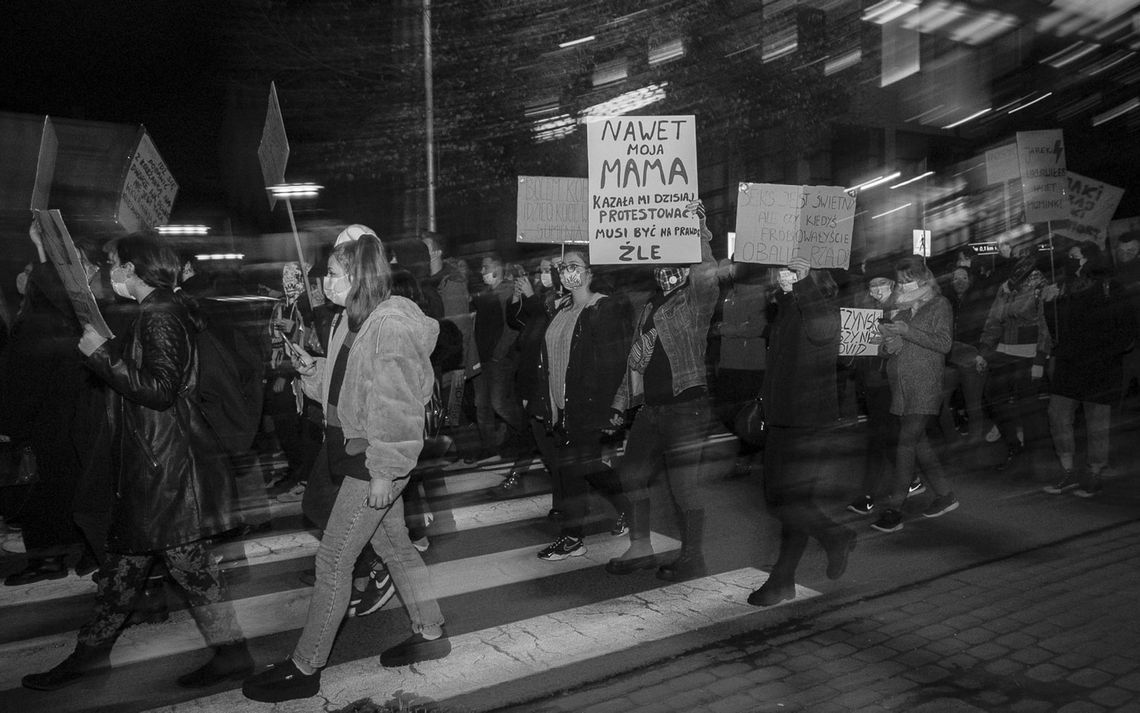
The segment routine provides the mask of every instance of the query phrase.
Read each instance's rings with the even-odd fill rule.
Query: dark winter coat
[[[603,296],[593,304],[583,309],[575,325],[571,341],[566,377],[565,411],[562,415],[562,427],[572,440],[579,436],[595,435],[610,427],[611,405],[624,377],[631,336],[631,310],[625,298]],[[536,392],[539,404],[535,411],[549,423],[553,412],[550,393],[546,343],[543,337]]]
[[[1056,299],[1055,306],[1047,304],[1044,311],[1051,333],[1057,337],[1052,356],[1051,392],[1072,399],[1112,405],[1118,398],[1123,376],[1122,367],[1123,353],[1133,345],[1138,336],[1136,315],[1125,300],[1117,284],[1106,281],[1086,281],[1076,290],[1069,287]]]
[[[112,388],[111,408],[116,417],[113,446],[115,497],[108,546],[114,552],[139,553],[166,549],[224,532],[234,526],[235,489],[233,476],[220,445],[190,397],[197,385],[197,328],[186,306],[168,290],[156,289],[140,303],[139,315],[124,339],[106,342],[88,357],[87,365]]]
[[[891,413],[896,415],[911,414],[938,415],[942,401],[942,386],[946,355],[951,351],[953,322],[952,309],[947,299],[937,293],[928,299],[896,314],[893,319],[908,324],[908,331],[900,337],[900,350],[890,356],[887,365],[887,374],[892,394]]]
[[[823,293],[813,270],[805,279],[795,282],[791,292],[778,294],[775,320],[771,322],[768,341],[767,364],[763,389],[763,405],[767,424],[778,427],[818,427],[833,424],[838,417],[838,399],[836,385],[836,372],[841,332],[840,312],[837,304]]]

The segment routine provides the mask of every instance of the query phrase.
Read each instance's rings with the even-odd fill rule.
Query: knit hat
[[[366,226],[361,224],[351,224],[339,233],[334,244],[334,247],[346,242],[353,242],[359,239],[362,235],[367,234],[375,236],[376,234],[373,230]]]

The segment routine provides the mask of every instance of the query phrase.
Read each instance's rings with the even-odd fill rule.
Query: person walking
[[[557,445],[556,470],[564,515],[560,535],[553,543],[538,553],[540,560],[555,561],[586,554],[582,528],[588,511],[588,486],[593,486],[611,503],[617,519],[611,534],[626,534],[625,516],[629,506],[613,471],[603,463],[603,443],[611,430],[610,405],[625,373],[625,356],[629,349],[629,316],[626,301],[593,289],[596,281],[585,254],[575,250],[567,252],[559,268],[561,283],[570,296],[561,302],[544,333],[538,367],[538,387],[535,391],[543,421],[550,425]]]
[[[86,324],[78,345],[88,367],[112,389],[110,410],[115,416],[113,448],[116,488],[106,557],[100,569],[94,615],[80,628],[76,650],[52,670],[23,677],[26,688],[49,691],[67,686],[109,665],[110,650],[131,614],[132,604],[143,589],[149,568],[160,559],[186,596],[202,634],[215,653],[209,663],[177,679],[180,687],[199,688],[247,675],[254,667],[227,595],[218,564],[208,549],[209,539],[234,527],[235,483],[223,451],[193,399],[199,378],[196,334],[203,328],[191,303],[175,292],[179,269],[178,257],[151,233],[129,235],[111,244],[111,284],[117,295],[137,301],[139,314],[124,338],[108,340]]]
[[[305,626],[291,656],[244,681],[243,694],[254,701],[277,702],[316,695],[320,688],[321,670],[327,663],[334,639],[348,607],[354,562],[369,541],[386,564],[411,620],[413,636],[381,653],[381,665],[391,667],[444,657],[451,651],[429,573],[408,535],[401,495],[422,448],[425,405],[432,396],[434,375],[430,357],[438,336],[438,322],[429,318],[409,299],[391,294],[392,274],[381,242],[371,233],[337,246],[329,260],[325,291],[332,301],[345,304],[345,318],[336,326],[329,347],[329,359],[313,359],[299,352],[296,364],[306,393],[325,404],[326,436],[331,480],[342,481],[316,556],[316,581]]]
[[[911,256],[896,263],[897,292],[889,317],[880,323],[884,351],[888,354],[887,372],[891,393],[891,413],[900,418],[894,477],[886,494],[886,507],[872,527],[883,532],[894,532],[902,529],[901,505],[909,494],[916,463],[922,470],[925,483],[935,496],[923,513],[928,518],[938,517],[958,508],[958,501],[950,489],[941,464],[926,434],[927,425],[939,412],[942,401],[942,387],[945,359],[952,346],[952,312],[949,302],[939,292],[935,278],[921,257]]]
[[[829,519],[819,507],[815,492],[826,461],[826,427],[834,426],[838,415],[838,396],[834,381],[841,334],[840,313],[835,301],[838,288],[828,271],[811,269],[807,260],[798,256],[776,271],[776,313],[769,332],[767,368],[763,391],[765,416],[769,429],[764,452],[764,502],[781,524],[779,555],[768,579],[746,599],[750,605],[770,606],[795,597],[795,572],[811,538],[817,539],[828,554],[827,575],[834,580],[843,575],[856,540],[855,533]]]
[[[718,296],[717,265],[708,246],[712,236],[706,225],[704,208],[699,201],[687,206],[700,217],[702,262],[694,266],[655,267],[654,275],[659,289],[642,308],[627,359],[627,373],[612,403],[611,423],[615,429],[624,426],[626,411],[643,400],[629,431],[625,453],[618,469],[622,489],[631,502],[628,517],[630,545],[624,554],[607,562],[606,571],[620,576],[658,565],[650,540],[650,504],[648,487],[655,476],[665,471],[670,499],[681,531],[682,549],[674,561],[658,566],[657,577],[672,582],[704,574],[703,542],[704,509],[697,492],[697,478],[710,415],[705,361],[708,329]]]

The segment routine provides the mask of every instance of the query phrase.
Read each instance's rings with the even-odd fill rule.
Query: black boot
[[[690,510],[682,512],[682,542],[681,553],[673,562],[662,565],[657,572],[657,577],[662,580],[675,582],[703,576],[705,572],[705,564],[703,556],[703,542],[704,514],[703,510]]]
[[[203,666],[178,678],[177,682],[180,687],[193,689],[210,687],[227,680],[241,680],[251,675],[254,668],[254,663],[244,640],[234,642],[214,647],[214,656]]]
[[[631,500],[626,514],[631,544],[631,549],[636,544],[644,544],[648,545],[650,537],[650,502],[648,498],[636,500]],[[642,556],[624,557],[613,558],[606,564],[605,569],[608,573],[618,575],[627,575],[639,569],[651,569],[657,565],[657,559],[655,553]]]
[[[93,647],[78,643],[73,653],[56,666],[45,672],[26,675],[22,680],[22,685],[26,688],[42,691],[53,691],[63,688],[97,672],[109,668],[110,647]]]
[[[751,593],[747,600],[750,605],[763,607],[772,606],[781,602],[795,598],[795,572],[806,548],[809,539],[806,534],[784,526],[781,531],[780,550],[778,559],[767,581],[758,589]]]

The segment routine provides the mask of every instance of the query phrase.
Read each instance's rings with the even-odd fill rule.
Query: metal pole
[[[310,290],[309,279],[309,270],[306,263],[293,212],[290,199],[286,196],[284,199],[293,234],[295,244],[302,273],[302,277],[305,294],[309,301],[310,309],[314,306]]]
[[[435,232],[437,225],[436,221],[435,188],[436,178],[434,152],[434,114],[431,25],[431,0],[423,0],[423,28],[424,62],[426,162],[427,166],[427,193],[428,227],[430,231]]]

